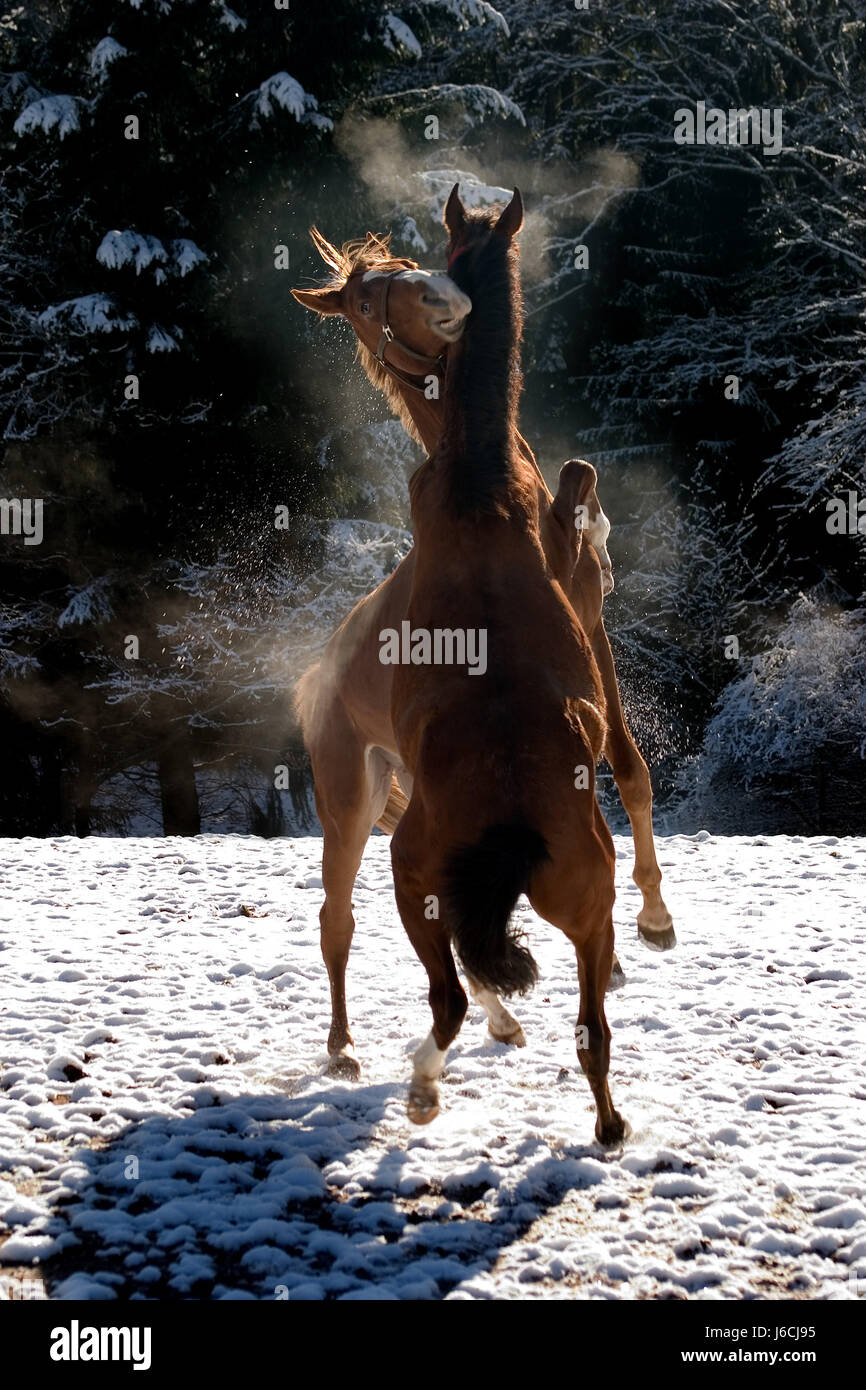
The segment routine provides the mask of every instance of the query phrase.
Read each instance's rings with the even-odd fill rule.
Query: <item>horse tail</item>
[[[388,800],[376,824],[380,829],[389,834],[393,833],[408,806],[408,800],[398,782],[395,774],[392,774],[391,788],[389,794]]]
[[[531,827],[520,823],[489,826],[476,844],[461,847],[451,855],[445,869],[444,920],[458,954],[468,974],[480,984],[501,994],[526,993],[538,980],[537,964],[509,918],[520,894],[527,889],[533,870],[550,857],[543,837]]]

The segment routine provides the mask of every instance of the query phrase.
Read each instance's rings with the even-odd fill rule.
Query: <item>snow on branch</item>
[[[418,176],[428,197],[428,213],[433,220],[438,222],[450,190],[455,184],[459,184],[461,200],[467,208],[484,207],[499,203],[508,203],[512,195],[512,190],[485,183],[472,173],[454,168],[421,171]]]
[[[0,74],[0,110],[9,111],[21,107],[22,101],[25,107],[34,102],[40,97],[40,91],[32,82],[28,73],[24,71],[12,71],[14,72]]]
[[[866,611],[840,612],[819,605],[811,596],[800,595],[790,610],[786,621],[763,653],[753,658],[749,671],[726,687],[706,732],[704,752],[710,771],[728,764],[747,777],[761,769],[788,769],[808,764],[824,746],[847,744],[861,759],[866,756]]]
[[[422,49],[418,40],[407,24],[396,16],[389,12],[384,17],[384,46],[391,52],[404,51],[414,57],[421,57]]]
[[[173,327],[172,333],[170,333],[160,325],[155,323],[150,327],[146,343],[146,351],[150,353],[178,351],[179,345],[177,339],[183,337],[182,331],[176,326]]]
[[[91,75],[101,81],[105,81],[110,66],[121,57],[128,56],[128,50],[111,36],[106,36],[95,46],[90,55],[90,65]]]
[[[218,22],[233,32],[247,28],[247,21],[238,15],[225,4],[225,0],[212,0],[213,7],[217,12]]]
[[[97,260],[108,269],[119,269],[133,265],[137,275],[152,265],[158,266],[155,277],[160,284],[164,279],[166,272],[184,277],[197,266],[207,263],[209,257],[191,239],[183,238],[173,240],[167,249],[159,238],[130,229],[109,231],[104,237],[96,253]]]
[[[105,576],[76,591],[72,591],[68,603],[58,617],[57,624],[60,629],[70,626],[106,621],[113,617],[114,613],[106,591],[110,582],[110,576]]]
[[[177,271],[182,278],[197,266],[207,263],[209,257],[191,240],[187,238],[180,238],[172,241],[170,245]]]
[[[445,11],[456,19],[460,28],[468,28],[474,25],[479,26],[489,22],[508,36],[510,32],[507,22],[502,13],[486,0],[418,0],[425,6]]]
[[[133,315],[120,313],[114,300],[103,294],[91,294],[70,299],[49,307],[40,314],[37,321],[40,327],[48,333],[70,329],[81,334],[104,333],[120,330],[128,330],[137,326],[137,320]]]
[[[30,102],[23,110],[15,122],[13,128],[16,135],[20,136],[40,130],[46,134],[56,129],[61,141],[68,134],[80,130],[79,109],[82,103],[79,98],[69,95],[47,95]]]
[[[482,84],[471,83],[462,85],[447,83],[425,88],[417,88],[376,96],[370,99],[369,105],[393,106],[398,105],[402,114],[409,115],[419,111],[428,111],[435,102],[435,107],[450,106],[462,108],[468,126],[471,127],[491,116],[503,120],[513,119],[525,127],[526,121],[522,110],[512,99],[496,89]]]
[[[101,264],[110,269],[118,269],[128,265],[134,265],[137,275],[152,264],[162,265],[168,260],[168,253],[159,238],[128,229],[123,231],[113,230],[106,233],[96,253],[96,258]]]
[[[150,3],[155,12],[162,15],[166,15],[170,14],[174,0],[150,0]],[[140,10],[145,6],[145,0],[126,0],[126,3],[130,4],[133,9]]]
[[[246,94],[241,103],[250,103],[252,107],[251,125],[255,129],[259,128],[261,119],[271,119],[276,107],[286,111],[302,124],[310,124],[321,130],[333,129],[333,121],[318,113],[318,102],[313,96],[306,92],[300,83],[286,72],[281,71],[264,80],[258,88]]]

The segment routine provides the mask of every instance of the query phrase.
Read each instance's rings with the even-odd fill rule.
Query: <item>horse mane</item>
[[[457,514],[501,513],[506,491],[516,497],[526,490],[517,477],[516,463],[520,453],[517,414],[522,382],[520,359],[523,325],[523,301],[519,273],[519,248],[513,240],[508,244],[491,234],[501,212],[498,208],[468,210],[457,241],[448,240],[449,274],[459,288],[469,295],[476,310],[454,354],[453,376],[446,392],[445,423],[440,449],[462,462],[451,474],[451,501]],[[464,255],[486,236],[486,243],[474,259]],[[465,466],[467,450],[471,455],[471,466]]]
[[[327,240],[317,227],[313,226],[309,231],[312,241],[331,272],[329,288],[342,288],[352,275],[373,270],[390,271],[418,269],[418,263],[410,259],[393,256],[390,249],[391,233],[380,236],[368,231],[365,237],[344,242],[339,248]],[[424,446],[406,402],[395,381],[384,369],[370,350],[357,337],[356,342],[356,355],[370,383],[384,395],[392,412],[412,439],[423,448]]]

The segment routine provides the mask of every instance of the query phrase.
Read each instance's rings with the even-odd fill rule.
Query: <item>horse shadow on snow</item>
[[[377,1132],[390,1102],[404,1102],[404,1088],[397,1084],[350,1085],[321,1079],[302,1094],[229,1094],[213,1086],[200,1086],[187,1098],[188,1112],[158,1114],[132,1122],[104,1148],[80,1148],[72,1157],[49,1229],[59,1248],[41,1267],[53,1299],[439,1299],[491,1270],[502,1252],[522,1240],[536,1221],[574,1191],[605,1181],[606,1157],[595,1143],[564,1148],[554,1158],[540,1137],[527,1136],[500,1155],[482,1148],[453,1157],[436,1152],[443,1142],[427,1129],[402,1136]]]

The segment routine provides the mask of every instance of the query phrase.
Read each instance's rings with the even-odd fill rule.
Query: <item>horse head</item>
[[[336,248],[314,227],[310,236],[333,275],[330,285],[310,290],[292,289],[295,300],[321,315],[342,315],[350,324],[357,336],[365,368],[376,363],[399,379],[410,378],[406,384],[417,385],[416,379],[438,371],[445,349],[460,338],[472,303],[444,272],[423,270],[411,259],[392,256],[388,239],[371,235]]]

